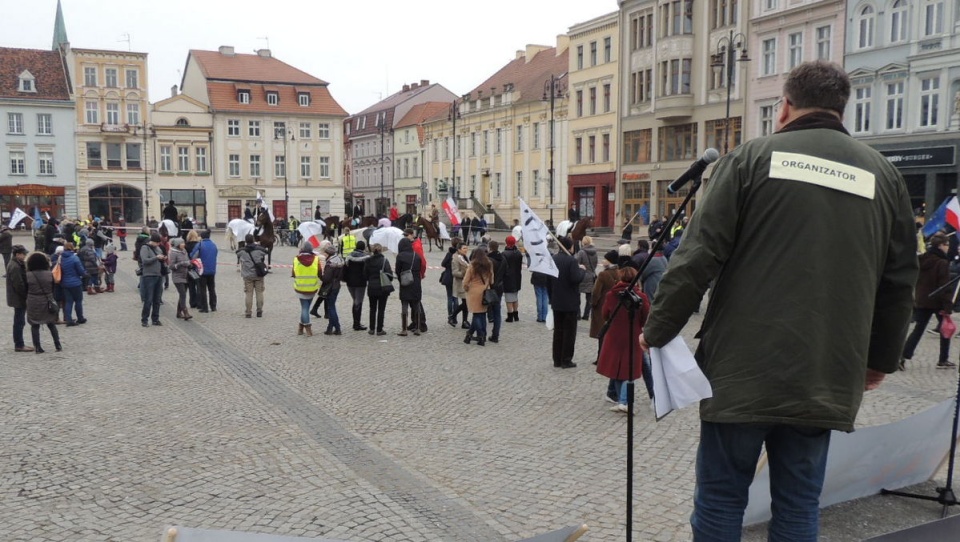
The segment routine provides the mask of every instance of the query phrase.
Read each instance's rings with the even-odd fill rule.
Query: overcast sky
[[[515,57],[515,52],[531,43],[555,46],[557,34],[566,33],[571,26],[617,10],[617,0],[485,0],[474,2],[445,0],[62,0],[68,37],[73,47],[128,50],[127,34],[133,51],[149,53],[149,90],[151,103],[169,97],[171,85],[179,84],[189,49],[215,50],[221,45],[233,45],[238,53],[251,53],[268,45],[275,57],[329,83],[333,96],[350,113],[355,113],[399,90],[403,84],[425,79],[440,83],[456,94],[465,94]],[[57,0],[0,0],[0,46],[50,49]]]

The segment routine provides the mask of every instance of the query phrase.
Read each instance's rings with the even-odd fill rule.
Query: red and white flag
[[[456,203],[452,197],[449,197],[443,202],[442,207],[447,215],[452,225],[454,226],[458,225],[460,221],[459,216],[459,211],[458,207]]]
[[[304,239],[311,243],[314,249],[318,248],[321,242],[324,238],[324,230],[325,224],[318,223],[314,221],[305,221],[300,224],[297,229]]]
[[[955,196],[950,199],[947,205],[945,216],[946,222],[952,226],[956,230],[960,231],[960,202],[956,196]]]

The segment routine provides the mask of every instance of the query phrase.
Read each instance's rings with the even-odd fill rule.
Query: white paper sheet
[[[671,412],[712,396],[712,389],[709,382],[697,364],[692,353],[682,337],[678,336],[663,347],[650,349],[654,392],[653,407],[658,421]]]

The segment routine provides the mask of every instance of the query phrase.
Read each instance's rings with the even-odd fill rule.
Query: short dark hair
[[[949,244],[948,238],[942,234],[938,233],[931,236],[929,240],[930,247],[935,247],[940,246],[945,244]]]
[[[252,234],[246,234],[244,240],[245,244],[253,244],[255,241],[254,235]]]
[[[499,243],[495,240],[491,240],[488,244],[488,247],[490,252],[494,252],[498,251],[499,247]]]
[[[637,245],[639,250],[648,251],[650,247],[649,243],[648,241],[644,239],[639,239]]]
[[[153,232],[155,233],[151,233],[149,240],[151,242],[161,243],[162,239],[159,233]]]
[[[783,88],[785,96],[793,107],[800,109],[823,109],[833,111],[843,115],[851,90],[851,84],[848,76],[840,65],[822,60],[803,62],[791,71]]]
[[[205,229],[200,232],[201,239],[209,239],[211,234],[211,233],[209,229]]]

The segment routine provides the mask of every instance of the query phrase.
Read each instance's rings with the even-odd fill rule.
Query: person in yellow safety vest
[[[676,237],[678,231],[682,230],[686,225],[688,221],[687,216],[681,216],[674,224],[670,231],[670,235],[671,239]]]
[[[294,289],[300,301],[301,309],[300,322],[298,328],[298,335],[312,336],[312,326],[309,313],[312,299],[320,287],[320,278],[322,271],[318,257],[313,251],[313,247],[310,242],[306,241],[300,246],[300,252],[294,259],[291,275],[295,280]]]
[[[344,228],[340,247],[342,255],[347,256],[351,254],[356,248],[356,237],[351,232],[350,228]]]
[[[288,228],[289,232],[288,236],[288,240],[291,246],[298,246],[299,242],[299,235],[298,228],[301,222],[292,215],[291,214],[288,224]]]

